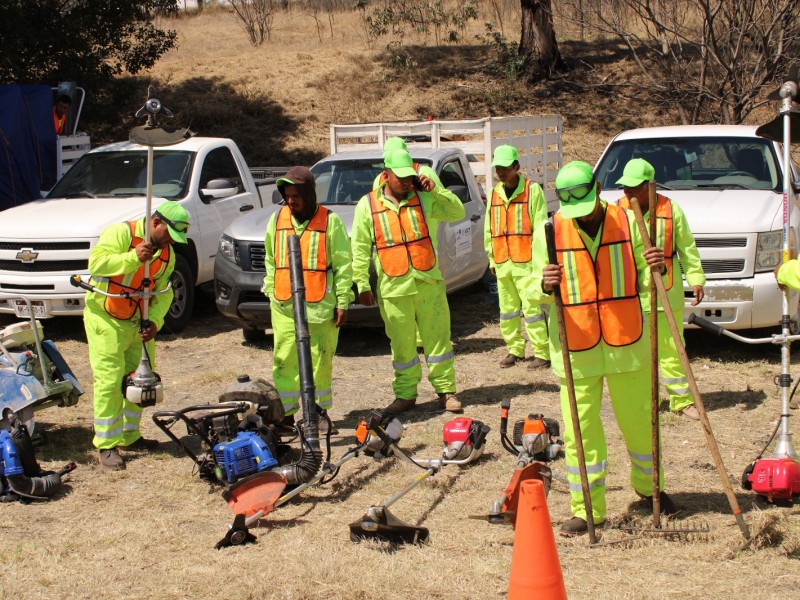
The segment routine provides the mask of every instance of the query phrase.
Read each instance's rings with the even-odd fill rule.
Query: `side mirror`
[[[200,190],[201,197],[205,199],[217,199],[230,197],[238,193],[238,187],[232,180],[224,178],[210,180],[206,185],[206,187]]]
[[[283,198],[279,190],[277,188],[273,190],[272,195],[272,204],[277,205],[281,204],[283,202]]]

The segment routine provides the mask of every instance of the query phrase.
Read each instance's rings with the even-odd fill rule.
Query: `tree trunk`
[[[547,78],[555,72],[562,69],[564,65],[559,52],[554,31],[551,0],[521,0],[522,26],[519,53],[525,60],[525,73],[529,82],[535,82]]]

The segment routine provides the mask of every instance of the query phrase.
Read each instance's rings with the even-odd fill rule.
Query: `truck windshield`
[[[603,156],[595,171],[603,189],[621,189],[620,185],[615,182],[621,177],[626,163],[633,158],[642,158],[654,165],[656,182],[669,189],[753,189],[778,191],[781,185],[781,174],[771,141],[751,138],[670,138],[621,140],[614,143]]]
[[[143,151],[105,152],[89,153],[80,158],[47,195],[51,198],[90,197],[124,197],[145,195],[147,182],[147,152]],[[173,199],[182,198],[187,193],[194,156],[194,152],[156,150],[154,153],[153,196]]]
[[[352,160],[326,161],[315,164],[311,169],[316,181],[316,190],[318,202],[322,204],[357,204],[360,198],[371,191],[374,187],[375,178],[383,171],[383,159],[350,159]],[[423,161],[420,163],[430,166],[430,161]]]

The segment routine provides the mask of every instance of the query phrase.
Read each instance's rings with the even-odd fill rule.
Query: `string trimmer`
[[[151,241],[152,193],[154,154],[154,147],[170,146],[181,142],[192,135],[188,130],[176,130],[159,125],[159,117],[171,118],[173,114],[156,97],[155,87],[149,86],[147,99],[143,107],[136,112],[135,118],[147,117],[146,124],[133,129],[129,137],[130,141],[147,146],[147,167],[146,171],[147,185],[145,212],[144,240]],[[131,402],[145,407],[155,405],[163,400],[163,388],[160,376],[153,371],[145,342],[143,342],[141,358],[136,370],[123,378],[122,385],[123,395]],[[116,298],[124,298],[138,303],[140,311],[140,332],[148,329],[150,325],[148,317],[150,300],[156,293],[166,293],[170,287],[155,293],[151,288],[153,283],[150,278],[150,261],[145,261],[141,290],[133,290],[117,294],[109,293],[82,281],[79,275],[71,275],[70,280],[71,285],[106,296]]]
[[[545,494],[549,493],[553,473],[547,463],[556,460],[563,451],[564,442],[560,438],[560,430],[558,421],[536,414],[530,414],[514,423],[512,436],[508,436],[508,418],[511,401],[505,398],[501,403],[500,437],[503,448],[517,458],[515,469],[510,481],[498,499],[494,502],[488,515],[474,515],[469,518],[487,521],[493,524],[510,522],[515,524],[521,482],[530,479],[536,479],[542,481],[545,487]]]
[[[434,475],[447,464],[465,465],[475,461],[484,453],[486,436],[491,429],[479,421],[466,417],[460,417],[446,423],[443,430],[444,451],[441,458],[433,459],[422,459],[414,458],[396,446],[388,436],[379,430],[375,432],[395,453],[406,461],[423,470],[414,480],[380,504],[371,506],[363,516],[349,525],[351,541],[357,543],[364,539],[378,540],[397,544],[406,543],[418,544],[426,542],[430,536],[427,528],[405,522],[399,519],[389,511],[389,507],[429,477]]]

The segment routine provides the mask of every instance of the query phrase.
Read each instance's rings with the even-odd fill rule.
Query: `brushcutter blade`
[[[504,511],[506,512],[485,514],[481,515],[468,515],[469,519],[485,521],[491,524],[500,524],[511,523],[515,520],[516,514],[515,512]]]
[[[551,469],[546,465],[540,462],[534,462],[526,466],[515,470],[509,483],[504,492],[507,499],[503,505],[503,513],[511,513],[509,520],[513,526],[516,521],[516,513],[519,501],[520,487],[522,482],[530,479],[535,479],[543,482],[545,487],[545,495],[549,495],[552,477]],[[492,520],[493,515],[488,515],[490,522],[498,522]]]
[[[430,531],[426,528],[412,525],[396,518],[387,508],[380,506],[372,506],[364,516],[349,525],[351,541],[355,543],[370,539],[388,542],[396,544],[422,544],[428,541]]]
[[[216,544],[215,548],[219,550],[226,547],[256,542],[256,536],[250,533],[245,523],[245,514],[237,514],[225,537]]]
[[[264,471],[247,477],[232,485],[223,492],[223,498],[237,516],[243,515],[246,519],[260,512],[262,517],[274,510],[276,501],[281,497],[286,486],[286,480],[282,475],[269,471]]]

